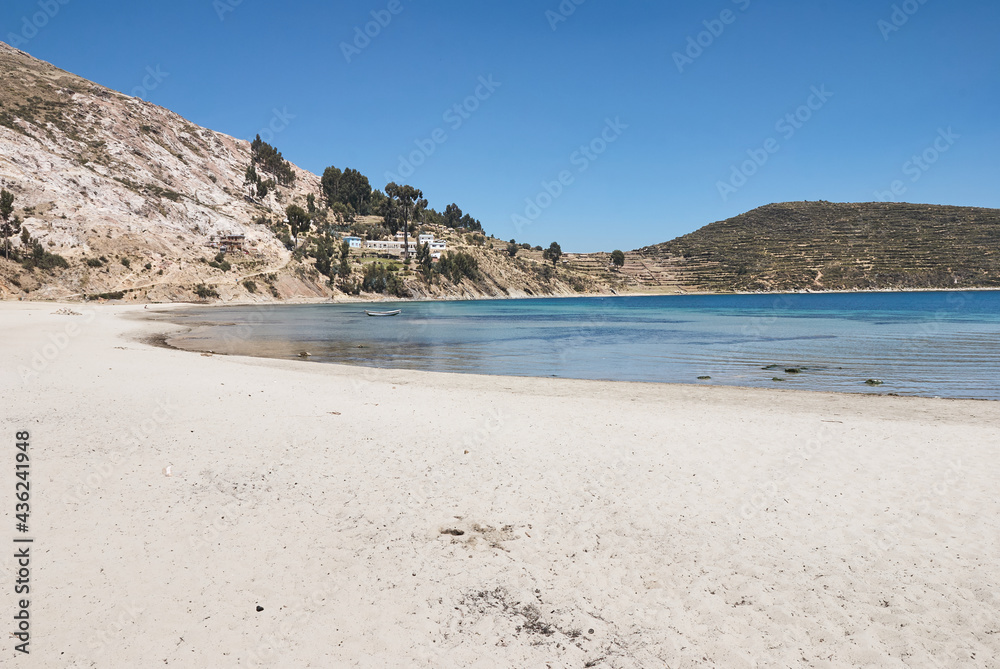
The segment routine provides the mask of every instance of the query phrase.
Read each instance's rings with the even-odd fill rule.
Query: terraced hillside
[[[648,286],[681,287],[689,290],[744,291],[1000,287],[1000,210],[994,209],[894,203],[840,204],[820,201],[784,203],[765,206],[727,220],[713,223],[682,237],[630,253],[624,271],[640,263],[646,270],[634,273],[638,282]]]

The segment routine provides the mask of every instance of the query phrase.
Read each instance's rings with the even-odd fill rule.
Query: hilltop
[[[840,204],[820,201],[783,203],[764,206],[730,219],[709,224],[688,235],[629,253],[623,270],[633,287],[707,291],[869,290],[971,288],[1000,287],[1000,210],[979,208],[893,203]]]

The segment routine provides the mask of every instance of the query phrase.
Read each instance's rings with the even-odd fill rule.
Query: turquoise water
[[[170,344],[185,349],[292,359],[307,350],[310,361],[449,372],[671,383],[698,383],[1000,400],[1000,291],[962,292],[698,296],[656,296],[480,301],[260,306],[192,309],[171,313],[168,319],[192,326],[191,332],[169,339]],[[402,309],[401,315],[390,318],[368,318],[362,309]],[[865,385],[868,378],[884,381],[879,387]]]

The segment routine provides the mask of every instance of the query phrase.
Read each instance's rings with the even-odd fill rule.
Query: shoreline
[[[3,431],[31,431],[35,550],[45,559],[33,577],[32,620],[37,627],[26,666],[278,666],[441,667],[586,666],[643,669],[652,666],[781,666],[898,667],[903,651],[909,666],[973,667],[998,654],[995,537],[1000,536],[1000,407],[993,403],[775,390],[418,372],[221,355],[204,356],[138,342],[172,325],[128,317],[142,306],[95,306],[79,316],[54,315],[52,303],[1,304]],[[17,370],[50,345],[57,349],[45,367],[24,381]],[[12,643],[0,655],[14,662]]]
[[[768,296],[842,294],[949,293],[1000,292],[1000,287],[975,287],[971,288],[911,288],[889,289],[822,290],[772,291],[750,291],[714,292],[710,291],[595,293],[507,296],[473,297],[406,298],[390,297],[374,294],[364,296],[340,295],[333,298],[295,298],[284,300],[261,301],[247,300],[188,302],[107,301],[101,302],[82,299],[55,298],[50,300],[0,299],[0,303],[32,303],[78,305],[95,304],[115,306],[151,305],[161,306],[178,305],[196,307],[219,306],[273,306],[303,304],[379,304],[385,302],[431,302],[498,301],[552,299],[617,298],[632,297],[732,296]]]

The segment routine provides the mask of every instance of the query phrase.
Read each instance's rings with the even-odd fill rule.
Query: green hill
[[[979,208],[893,203],[840,204],[821,201],[771,204],[724,221],[713,223],[675,240],[640,249],[629,255],[649,266],[668,268],[675,284],[690,290],[741,291],[1000,287],[1000,210]]]

